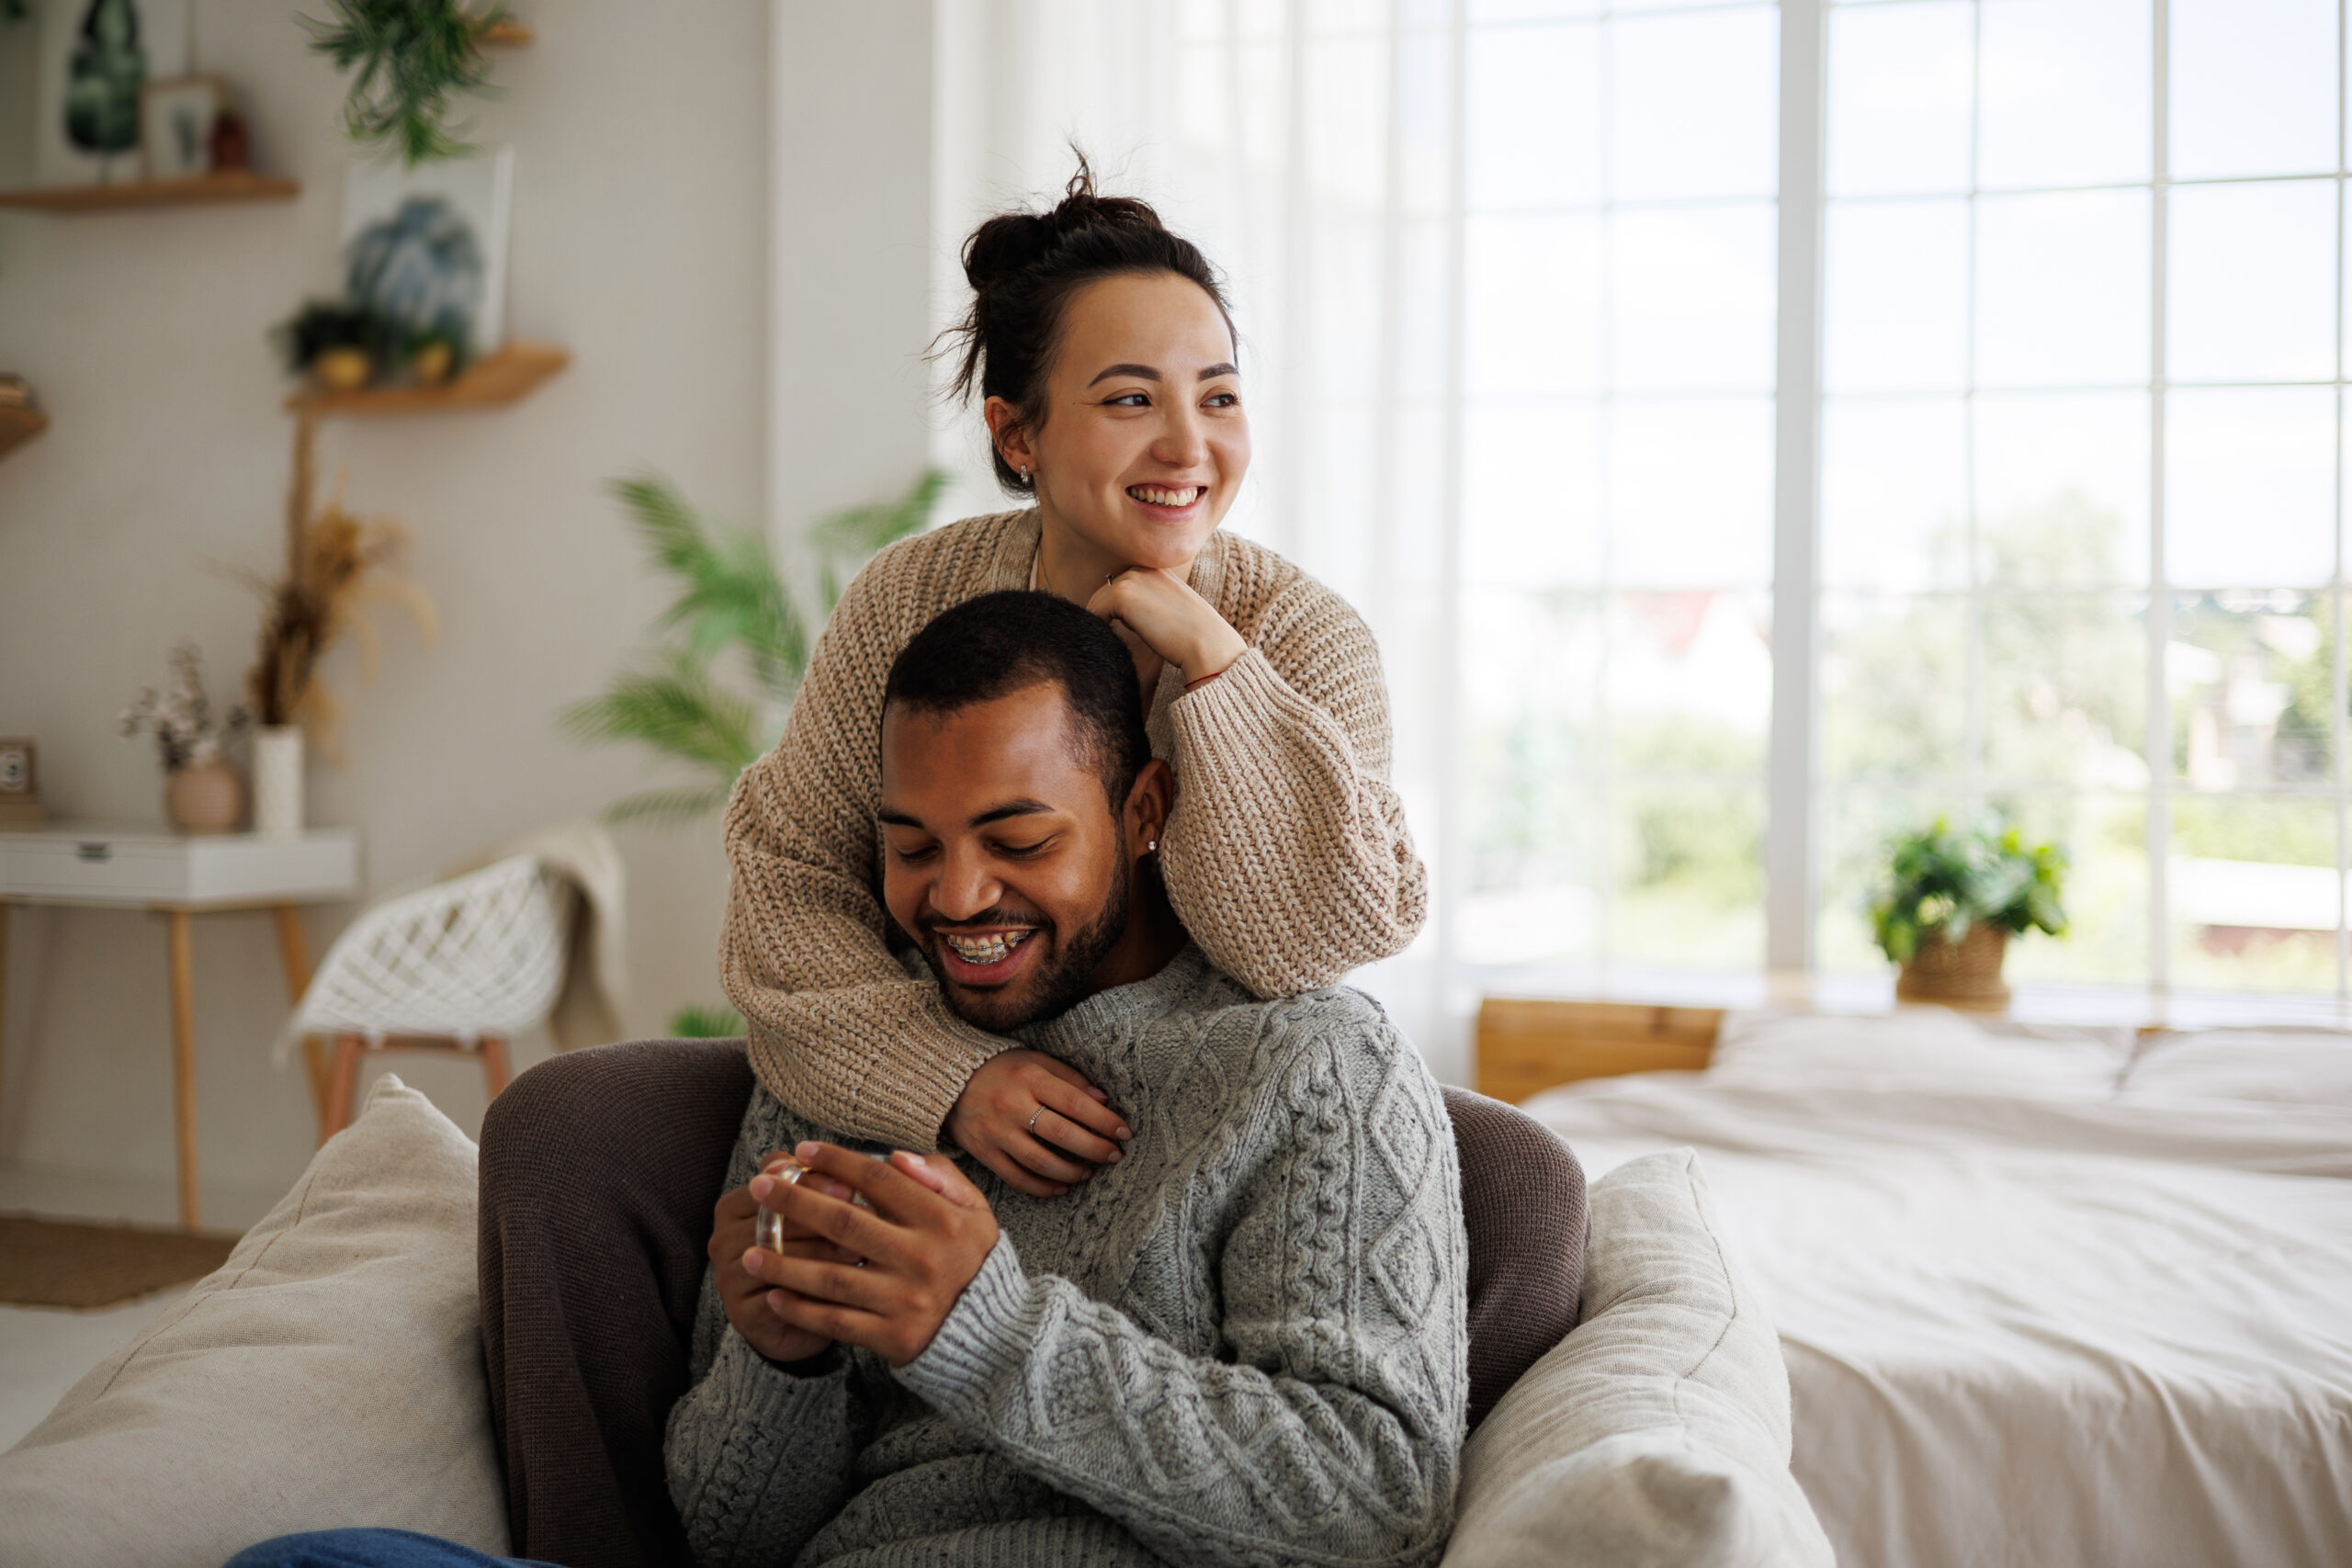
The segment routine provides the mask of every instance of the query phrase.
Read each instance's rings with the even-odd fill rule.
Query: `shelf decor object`
[[[452,96],[482,91],[490,73],[481,47],[507,20],[503,3],[476,13],[454,0],[330,0],[331,21],[299,18],[311,34],[311,50],[325,55],[351,79],[343,111],[345,133],[355,142],[394,148],[406,166],[465,156],[472,150],[448,125]]]
[[[288,396],[286,409],[311,417],[383,415],[439,412],[505,405],[517,401],[570,364],[570,351],[557,345],[526,341],[514,341],[475,361],[448,381],[437,386],[398,386],[335,391],[311,386]]]
[[[4,457],[17,446],[45,430],[50,423],[46,413],[39,409],[30,407],[0,405],[0,457]]]
[[[46,815],[39,790],[36,742],[28,738],[0,738],[0,831],[37,829],[46,825]]]
[[[0,193],[0,209],[73,214],[172,205],[266,200],[292,200],[300,195],[301,185],[293,179],[257,175],[248,170],[222,170],[185,179],[144,180],[111,185],[29,188]]]
[[[304,815],[304,750],[302,728],[299,724],[264,726],[256,732],[254,750],[254,830],[265,839],[281,840],[300,837]]]
[[[201,653],[193,638],[181,638],[170,654],[171,680],[162,688],[147,687],[119,715],[118,728],[125,738],[147,732],[154,736],[165,777],[164,807],[166,818],[180,830],[192,833],[219,833],[232,830],[243,814],[243,783],[222,761],[222,750],[248,728],[252,716],[240,705],[217,714],[206,691]]]

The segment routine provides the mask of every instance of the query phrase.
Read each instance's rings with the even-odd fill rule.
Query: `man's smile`
[[[943,978],[966,987],[1000,987],[1030,967],[1029,955],[1039,945],[1033,941],[1041,933],[1038,927],[999,928],[988,931],[955,931],[933,927],[931,933],[935,937]]]
[[[991,965],[1001,962],[1035,932],[1032,930],[1010,932],[967,937],[943,932],[942,938],[964,962],[978,966]]]

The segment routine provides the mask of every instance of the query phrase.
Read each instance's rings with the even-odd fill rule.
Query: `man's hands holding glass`
[[[922,1353],[995,1244],[999,1226],[985,1199],[947,1158],[896,1152],[887,1161],[826,1144],[806,1142],[788,1155],[771,1155],[750,1183],[719,1199],[710,1249],[718,1287],[730,1323],[764,1358],[783,1364],[807,1360],[836,1343],[865,1347],[899,1367]]]

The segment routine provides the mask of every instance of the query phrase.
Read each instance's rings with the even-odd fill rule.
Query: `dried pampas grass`
[[[313,513],[313,426],[307,413],[298,419],[288,518],[288,550],[285,576],[274,584],[251,572],[238,574],[264,596],[266,606],[256,661],[246,676],[246,689],[260,724],[300,724],[312,743],[332,761],[340,761],[336,739],[342,711],[317,671],[321,660],[348,632],[360,643],[363,679],[373,679],[380,651],[379,633],[361,609],[368,602],[388,601],[407,609],[428,643],[437,636],[437,613],[415,583],[391,574],[405,554],[409,535],[397,521],[357,519],[344,506],[342,479],[323,504]]]

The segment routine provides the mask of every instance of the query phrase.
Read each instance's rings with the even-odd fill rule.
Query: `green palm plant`
[[[655,565],[679,580],[679,593],[655,624],[662,639],[639,667],[617,674],[603,694],[564,709],[560,722],[582,742],[630,741],[685,764],[702,776],[693,784],[639,792],[606,808],[607,820],[675,825],[699,818],[725,803],[740,773],[771,749],[803,678],[814,635],[759,534],[712,528],[666,480],[648,475],[611,484]],[[858,567],[883,547],[924,527],[947,476],[931,469],[899,499],[831,514],[811,532],[817,571],[818,629]],[[675,1012],[669,1028],[682,1037],[726,1037],[744,1032],[744,1020],[730,1008],[690,1004]],[[739,650],[752,690],[731,684],[715,668],[730,650]]]
[[[606,819],[676,825],[699,818],[724,804],[739,774],[772,748],[805,672],[815,633],[758,533],[711,527],[668,481],[649,474],[611,485],[654,564],[679,581],[678,595],[654,625],[662,640],[637,667],[619,673],[600,695],[571,705],[560,716],[565,728],[583,742],[634,741],[686,765],[701,776],[692,784],[629,795],[607,809]],[[831,513],[812,531],[819,628],[850,578],[876,550],[925,526],[946,476],[933,469],[896,500]],[[730,651],[739,653],[752,689],[729,682],[719,665]]]

